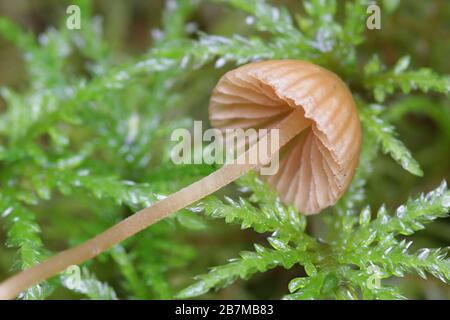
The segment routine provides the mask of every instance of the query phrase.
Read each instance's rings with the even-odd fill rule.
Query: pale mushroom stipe
[[[13,299],[21,292],[49,278],[73,265],[77,265],[100,254],[114,245],[173,213],[209,195],[232,182],[252,169],[258,170],[260,166],[267,164],[275,153],[280,153],[280,168],[276,174],[265,178],[269,184],[276,189],[281,199],[287,204],[292,204],[303,214],[314,214],[335,203],[344,193],[350,184],[359,160],[361,141],[361,128],[355,104],[351,93],[343,81],[333,73],[321,67],[305,61],[291,60],[252,62],[227,73],[220,79],[211,96],[209,111],[211,124],[218,129],[233,128],[265,128],[278,129],[279,149],[271,151],[256,164],[245,163],[227,164],[211,174],[152,205],[139,211],[93,238],[76,247],[62,252],[39,264],[17,274],[0,284],[0,299]],[[261,143],[261,141],[249,147],[240,157],[244,157]],[[272,138],[269,129],[266,143]]]

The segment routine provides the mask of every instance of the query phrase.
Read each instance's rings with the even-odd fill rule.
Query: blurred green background
[[[424,177],[420,178],[410,175],[387,157],[380,157],[375,164],[375,172],[370,179],[368,187],[369,203],[376,209],[383,203],[391,208],[403,203],[408,197],[433,188],[442,180],[450,178],[450,118],[436,118],[431,115],[395,112],[391,115],[400,137],[418,161],[425,172]],[[382,14],[382,30],[366,30],[367,41],[359,51],[368,58],[375,52],[389,65],[393,65],[402,55],[409,54],[414,67],[428,67],[441,74],[450,74],[450,1],[444,0],[425,1],[419,0],[402,1],[400,7],[391,15]],[[101,19],[107,42],[113,50],[113,58],[120,62],[124,57],[146,52],[152,44],[152,35],[157,36],[158,28],[161,24],[161,12],[165,5],[164,1],[148,0],[96,0],[95,12]],[[213,221],[209,231],[184,233],[177,235],[195,246],[198,251],[188,268],[171,274],[173,283],[185,283],[194,275],[205,272],[208,267],[219,264],[256,241],[261,236],[249,231],[241,231],[238,227],[226,226],[222,221]],[[0,0],[0,15],[8,17],[26,29],[37,35],[52,27],[58,26],[65,15],[65,10],[70,2],[57,0]],[[299,267],[288,271],[278,268],[263,274],[257,275],[248,281],[239,281],[217,294],[204,296],[208,298],[275,298],[284,294],[289,279],[303,272]],[[238,33],[244,35],[250,33],[250,28],[245,22],[246,15],[220,5],[202,2],[200,9],[189,18],[193,38],[197,31],[227,35]],[[195,119],[207,119],[207,110],[197,106],[207,104],[208,93],[223,71],[209,66],[196,73],[189,82],[192,86],[192,101],[188,101],[179,113],[191,116]],[[8,86],[19,90],[27,85],[27,78],[22,57],[15,47],[0,37],[0,86]],[[450,289],[435,279],[424,280],[417,277],[395,280],[408,297],[420,299],[450,298]],[[413,239],[418,247],[444,247],[450,244],[450,219],[441,219],[415,235]],[[409,95],[414,103],[431,103],[441,108],[450,108],[450,99],[431,94],[425,102],[419,96]],[[0,250],[0,278],[4,278],[11,265],[13,250]],[[55,197],[53,205],[56,213],[69,206],[75,211],[78,204]],[[106,270],[100,261],[95,270],[98,277],[113,283],[118,280],[110,277],[111,270]],[[285,5],[295,12],[302,12],[301,1],[297,0],[272,2]],[[62,248],[64,244],[50,242],[56,238],[49,229],[44,229],[44,235],[51,248]],[[310,220],[310,233],[320,234],[320,224],[315,217]],[[61,292],[53,297],[70,297],[71,293]],[[0,231],[0,242],[4,243],[4,234]],[[0,111],[6,106],[0,100]]]

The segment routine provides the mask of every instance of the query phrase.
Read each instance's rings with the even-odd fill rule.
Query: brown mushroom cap
[[[271,128],[295,108],[303,108],[304,117],[311,120],[311,125],[280,150],[280,167],[278,173],[267,178],[268,182],[276,188],[281,198],[285,203],[292,204],[303,214],[314,214],[336,203],[349,186],[358,163],[361,143],[361,126],[353,97],[344,82],[332,72],[308,62],[293,60],[277,60],[252,63],[242,66],[227,73],[221,78],[214,90],[210,102],[209,110],[210,120],[213,126],[220,129],[231,128]]]

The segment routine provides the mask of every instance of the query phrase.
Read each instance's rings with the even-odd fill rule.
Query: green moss
[[[17,269],[27,268],[68,246],[80,243],[139,209],[213,171],[212,166],[175,166],[170,161],[170,133],[174,128],[190,126],[193,113],[205,116],[209,91],[217,76],[233,66],[260,59],[306,59],[333,70],[347,81],[357,100],[364,132],[364,140],[360,166],[349,190],[335,206],[315,218],[306,218],[284,204],[252,172],[237,182],[240,189],[229,192],[227,197],[211,196],[146,230],[83,266],[79,287],[69,286],[65,274],[27,291],[22,297],[28,299],[58,298],[65,289],[92,299],[125,298],[149,299],[198,296],[229,286],[238,279],[248,280],[255,274],[283,267],[292,279],[283,292],[276,292],[273,298],[306,299],[385,299],[402,298],[401,287],[391,287],[389,279],[411,273],[424,277],[429,274],[445,282],[450,280],[450,262],[445,248],[412,248],[410,237],[436,219],[448,217],[450,193],[444,183],[433,191],[401,203],[414,190],[422,190],[447,174],[449,119],[445,97],[450,91],[449,78],[427,68],[409,69],[410,57],[405,55],[390,67],[383,63],[365,27],[367,1],[305,1],[299,10],[270,5],[264,0],[213,0],[206,8],[228,8],[223,15],[231,21],[238,11],[250,25],[243,35],[239,31],[244,22],[227,24],[225,35],[202,31],[192,35],[186,26],[200,10],[198,0],[171,1],[162,14],[160,35],[145,52],[139,55],[116,51],[104,38],[100,22],[90,1],[76,1],[83,13],[81,30],[68,30],[61,13],[61,25],[36,36],[4,17],[0,18],[0,35],[23,53],[28,80],[22,88],[2,87],[1,94],[6,106],[0,117],[0,206],[7,246],[17,252],[13,262],[5,249],[0,249],[0,256]],[[433,149],[417,152],[417,162],[405,145],[417,147],[415,139],[403,142],[397,131],[410,137],[403,114],[427,114],[439,130]],[[383,206],[373,215],[371,207],[402,186],[405,190],[397,200],[386,199],[390,207],[397,206],[395,212]],[[398,1],[384,1],[388,15],[399,13]],[[430,178],[421,184],[402,170],[395,162],[409,173]],[[257,292],[250,291],[229,297],[259,297]],[[233,252],[240,252],[237,259],[223,263]],[[380,158],[380,152],[388,154],[394,161]],[[208,266],[222,263],[205,274]],[[199,274],[194,283],[190,277]],[[240,226],[241,231],[227,224]]]

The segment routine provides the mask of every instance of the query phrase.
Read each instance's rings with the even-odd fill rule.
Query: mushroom
[[[314,214],[335,203],[341,197],[348,187],[354,174],[359,158],[361,139],[361,128],[355,104],[350,91],[341,79],[333,73],[309,62],[294,60],[279,60],[250,63],[225,74],[214,89],[210,102],[209,112],[212,125],[218,129],[233,128],[265,128],[278,129],[279,149],[272,150],[257,163],[241,162],[226,164],[216,171],[150,206],[141,210],[98,235],[78,246],[60,253],[45,261],[15,275],[0,284],[0,299],[12,299],[25,289],[37,284],[73,265],[79,264],[98,255],[114,245],[173,213],[213,193],[253,169],[259,170],[262,165],[266,165],[277,151],[281,153],[281,164],[277,173],[266,178],[267,182],[277,190],[280,197],[285,203],[294,205],[302,214]],[[261,139],[238,157],[245,157],[262,143]],[[266,143],[275,137],[269,129]]]
[[[308,62],[293,60],[281,60],[279,61],[266,61],[248,64],[234,70],[224,75],[214,90],[211,100],[209,113],[212,125],[218,128],[249,128],[274,127],[280,120],[299,112],[297,130],[303,129],[296,137],[280,150],[283,159],[278,173],[268,178],[268,183],[275,187],[284,202],[295,204],[296,208],[304,214],[314,214],[335,203],[349,186],[359,159],[361,139],[361,129],[357,111],[351,94],[344,83],[334,73]]]

